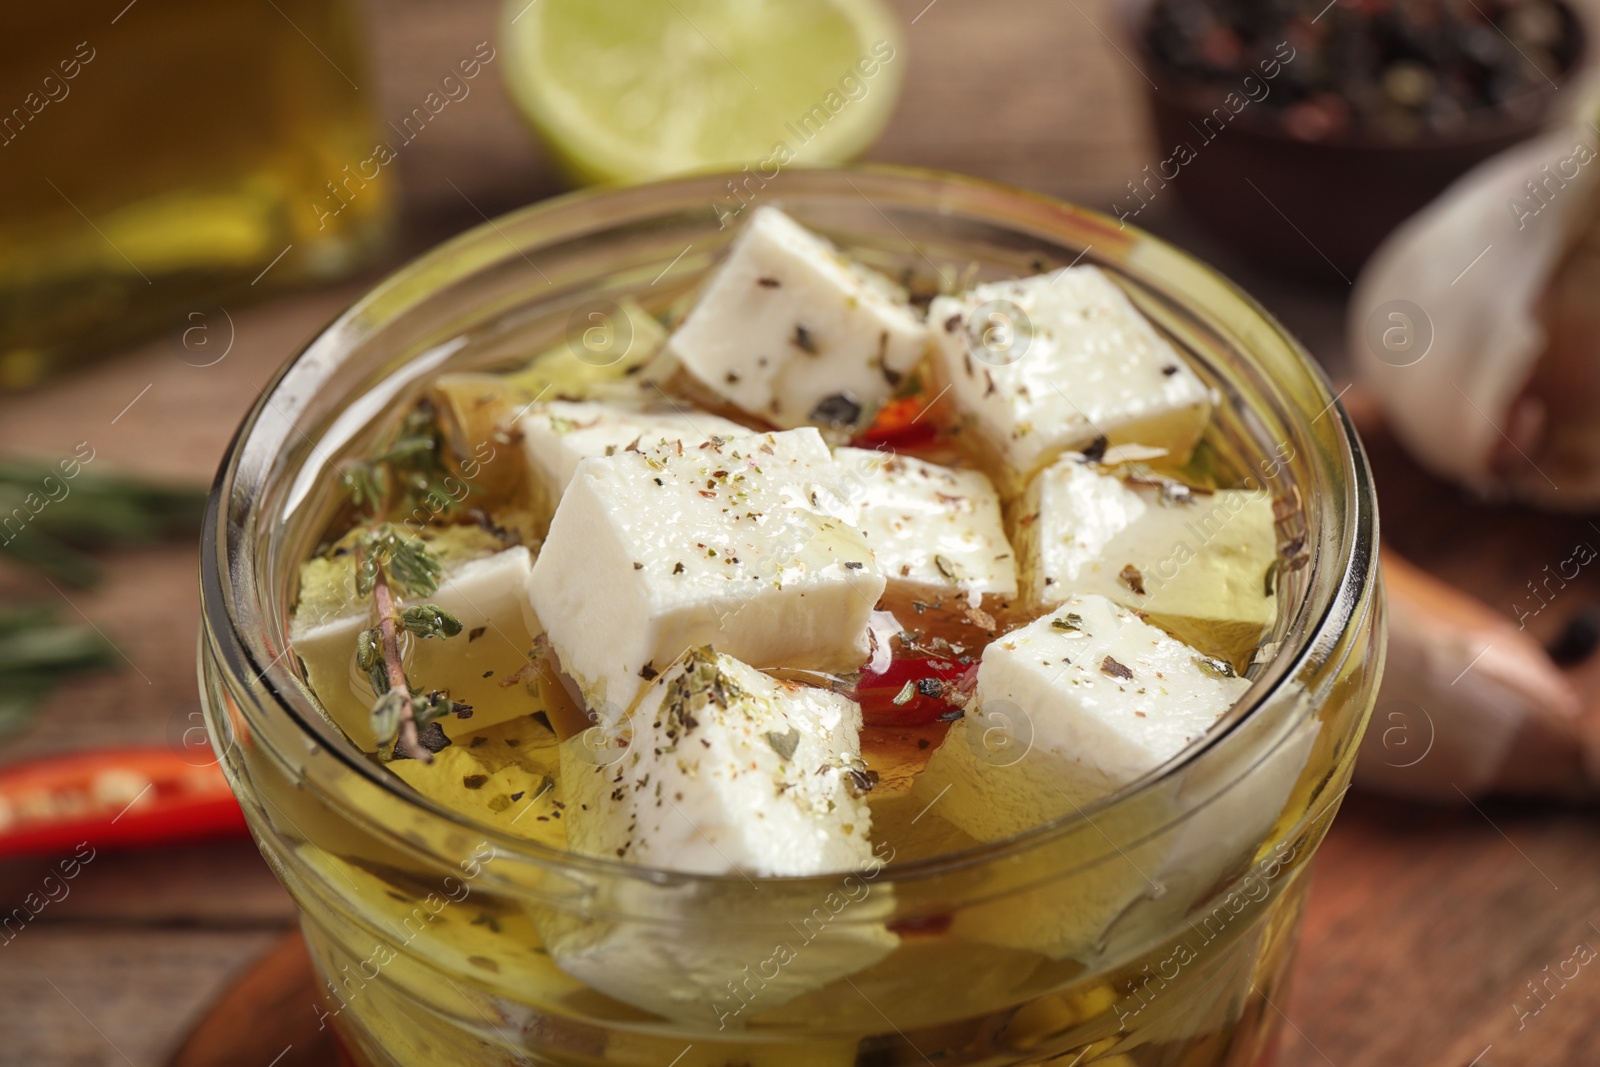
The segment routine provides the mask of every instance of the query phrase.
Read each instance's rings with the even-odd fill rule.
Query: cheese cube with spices
[[[457,617],[463,631],[452,638],[406,638],[404,659],[409,680],[425,692],[439,690],[474,709],[470,718],[445,717],[440,724],[447,737],[487,727],[541,710],[538,700],[518,678],[540,629],[524,591],[531,567],[530,551],[521,545],[488,554],[482,546],[457,547],[463,536],[432,541],[444,557],[443,574],[435,594],[410,598],[407,603],[432,603]],[[351,556],[313,562],[302,567],[303,592],[291,630],[292,646],[322,707],[359,748],[372,752],[377,746],[369,714],[376,698],[370,680],[355,664],[358,635],[374,624],[371,600],[355,596]],[[319,581],[327,588],[305,591],[311,581]]]
[[[1205,733],[1249,688],[1226,664],[1208,659],[1101,596],[1072,597],[1053,612],[989,644],[982,657],[975,695],[913,788],[936,815],[981,841],[998,841],[1082,811],[1160,767]],[[1062,957],[1093,959],[1108,928],[1141,896],[1163,894],[1151,874],[1170,875],[1171,861],[1187,844],[1182,835],[1153,834],[1183,811],[1170,789],[1155,789],[1120,809],[1094,815],[1092,826],[1062,846],[1078,849],[1084,869],[1072,878],[1072,893],[1063,895],[1053,875],[1066,860],[1056,851],[1038,892],[959,912],[951,928],[961,937]],[[1220,854],[1232,857],[1231,843],[1214,842]]]
[[[871,784],[860,757],[861,710],[852,700],[830,691],[776,681],[737,659],[702,647],[689,650],[649,684],[635,709],[613,732],[624,746],[616,759],[581,734],[563,743],[561,779],[567,806],[567,835],[574,850],[664,869],[705,874],[805,875],[855,869],[871,858],[870,815],[864,796]]]
[[[732,437],[749,433],[749,429],[726,419],[679,404],[667,402],[587,401],[555,401],[540,405],[518,423],[536,506],[547,521],[583,458],[620,452],[637,442],[640,447],[674,441],[697,445],[714,436]]]
[[[1272,499],[1264,490],[1199,490],[1168,480],[1117,476],[1087,463],[1080,454],[1063,457],[1033,479],[1018,511],[1016,535],[1025,600],[1033,609],[1046,610],[1074,595],[1097,593],[1133,610],[1202,651],[1245,666],[1275,617],[1279,555]]]
[[[873,965],[894,950],[899,940],[880,920],[893,910],[891,889],[870,884],[883,867],[869,840],[871,814],[863,796],[872,783],[860,758],[861,711],[850,699],[827,691],[778,682],[732,657],[702,647],[691,650],[652,681],[629,719],[598,744],[579,734],[560,746],[567,838],[575,851],[654,868],[708,875],[801,876],[840,873],[842,881],[820,889],[765,883],[755,896],[706,884],[621,884],[600,889],[620,896],[615,913],[654,919],[583,925],[556,914],[540,916],[542,935],[558,967],[611,996],[668,1018],[734,1028],[803,994]],[[791,917],[774,940],[772,914]],[[758,988],[744,984],[754,966],[763,972]]]
[[[1092,595],[1069,598],[1049,614],[1001,637],[985,648],[978,673],[975,699],[935,753],[916,788],[932,796],[949,787],[940,815],[981,840],[996,840],[1039,825],[1109,795],[1157,767],[1202,735],[1249,685],[1226,664],[1204,656],[1102,596]]]
[[[951,402],[994,465],[1008,494],[1020,491],[1028,477],[1064,450],[1082,451],[1103,436],[1111,445],[1138,444],[1164,450],[1174,462],[1183,462],[1198,441],[1211,413],[1211,391],[1114,283],[1094,266],[1080,266],[1031,277],[983,284],[963,294],[935,298],[928,312],[936,342],[931,363],[940,389],[948,385]]]
[[[813,501],[838,490],[831,453],[814,428],[691,443],[676,441],[581,460],[559,505],[529,580],[530,599],[564,671],[575,680],[591,710],[611,722],[620,718],[646,684],[687,649],[707,644],[758,667],[776,666],[842,673],[857,669],[868,656],[868,622],[885,584],[865,539],[848,523],[819,511]]]
[[[840,473],[840,513],[863,533],[886,579],[891,600],[933,603],[948,596],[990,595],[1009,599],[1017,594],[1016,561],[1004,531],[999,498],[987,477],[978,471],[950,468],[913,457],[845,446],[834,450]]]
[[[845,259],[831,244],[774,208],[762,207],[734,241],[727,259],[705,285],[697,304],[668,340],[668,349],[694,379],[734,405],[779,427],[814,425],[850,430],[869,423],[875,411],[921,360],[928,343],[928,329],[885,276]]]

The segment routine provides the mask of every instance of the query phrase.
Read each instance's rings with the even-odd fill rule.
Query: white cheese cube
[[[616,755],[579,735],[561,747],[561,774],[568,838],[575,851],[650,867],[702,874],[797,876],[847,872],[836,908],[824,893],[773,887],[754,899],[760,911],[732,924],[728,904],[718,906],[716,887],[639,887],[627,897],[625,914],[647,914],[662,921],[580,926],[547,922],[547,943],[558,966],[608,995],[669,1018],[735,1027],[810,990],[871,965],[893,950],[898,938],[872,919],[889,911],[888,889],[866,885],[880,867],[869,842],[870,812],[862,796],[861,712],[853,702],[838,694],[781,683],[726,655],[696,647],[653,681],[619,734]]]
[[[847,260],[826,240],[804,229],[779,210],[758,208],[680,327],[669,337],[668,350],[695,379],[736,406],[783,428],[811,424],[848,427],[862,426],[924,355],[930,333],[909,306],[892,295],[892,282]]]
[[[1101,596],[1071,597],[1051,613],[990,643],[982,655],[975,693],[980,714],[958,720],[930,762],[918,789],[952,786],[941,816],[982,841],[1010,836],[1110,794],[1166,761],[1200,736],[1248,687],[1247,681]],[[1032,741],[1026,755],[1009,764],[1015,751],[986,760],[983,738],[967,736],[985,727],[973,723],[1002,709],[1014,720],[1019,741]]]
[[[646,682],[690,647],[706,644],[760,667],[778,666],[835,672],[853,671],[868,657],[867,623],[886,584],[862,535],[843,521],[818,511],[812,501],[824,492],[836,494],[837,475],[828,448],[813,428],[688,444],[678,442],[582,460],[562,499],[529,581],[532,603],[564,670],[576,681],[591,709],[611,721],[619,719]]]
[[[596,886],[590,913],[609,917],[587,919],[553,908],[534,907],[530,914],[554,965],[592,989],[637,1008],[705,1030],[741,1030],[773,1010],[874,966],[895,950],[900,939],[883,924],[893,911],[893,887],[871,881],[884,867],[877,863],[819,888],[782,882],[763,883],[758,893],[744,886],[612,878]]]
[[[535,506],[546,523],[582,459],[622,451],[637,440],[641,448],[670,440],[697,445],[714,436],[741,436],[750,432],[747,428],[723,418],[669,402],[585,401],[557,401],[540,405],[519,422]]]
[[[862,794],[867,781],[860,755],[861,711],[852,700],[829,691],[778,682],[734,658],[703,647],[692,649],[653,680],[620,730],[626,753],[614,762],[593,759],[582,734],[562,745],[562,783],[568,808],[567,831],[571,846],[579,852],[616,857],[645,866],[704,874],[740,872],[764,876],[804,875],[855,869],[870,859],[870,813]]]
[[[942,819],[981,840],[999,840],[1084,809],[1162,765],[1200,737],[1248,689],[1248,682],[1100,596],[1071,598],[1057,610],[989,644],[981,661],[975,698],[936,751],[916,787]],[[1104,932],[1134,899],[1160,891],[1150,874],[1160,869],[1171,840],[1143,841],[1175,812],[1174,802],[1160,790],[1137,808],[1149,825],[1105,824],[1080,836],[1086,859],[1108,852],[1107,835],[1123,851],[1051,889],[1047,900],[970,909],[957,916],[955,927],[961,936],[1063,956],[1088,957]]]
[[[974,594],[1011,598],[1017,594],[1016,561],[1002,524],[999,498],[987,477],[978,471],[955,469],[904,455],[841,446],[835,450],[842,496],[838,512],[863,533],[885,577],[891,599],[933,602],[944,596]]]
[[[1084,449],[1103,435],[1112,445],[1137,444],[1162,448],[1181,464],[1198,441],[1211,412],[1211,392],[1177,352],[1143,316],[1121,290],[1095,267],[1082,266],[1022,279],[983,284],[957,297],[936,297],[928,313],[936,341],[932,363],[939,388],[949,385],[951,399],[998,467],[1007,471],[1005,492],[1019,492],[1026,478],[1062,451]]]
[[[1276,597],[1272,571],[1279,557],[1272,499],[1264,490],[1193,491],[1175,483],[1157,484],[1115,477],[1069,454],[1038,474],[1031,482],[1019,509],[1016,533],[1024,597],[1035,609],[1046,610],[1076,594],[1098,594],[1139,612],[1191,646],[1243,666],[1276,617]]]
[[[427,690],[443,690],[453,699],[474,706],[469,719],[448,716],[439,723],[447,736],[455,737],[540,711],[540,703],[523,682],[501,686],[526,666],[534,638],[542,631],[524,593],[532,562],[528,548],[517,546],[491,555],[465,560],[445,560],[440,586],[432,596],[407,599],[407,603],[433,603],[454,615],[462,623],[462,633],[450,638],[402,636],[403,662],[410,682]],[[354,663],[358,633],[375,624],[371,600],[351,596],[348,610],[335,615],[299,612],[291,629],[291,645],[306,667],[307,679],[323,707],[354,744],[368,752],[377,749],[370,723],[370,709],[376,698],[369,679]]]
[[[1159,860],[1145,869],[1159,890],[1112,926],[1105,937],[1108,956],[1151,941],[1153,932],[1170,930],[1205,892],[1213,891],[1227,878],[1245,876],[1246,884],[1230,893],[1236,908],[1242,896],[1258,902],[1267,887],[1262,877],[1246,875],[1259,850],[1290,805],[1322,728],[1301,691],[1296,695],[1299,705],[1294,716],[1256,712],[1229,735],[1230,757],[1205,768],[1193,768],[1185,776],[1175,806],[1189,813],[1159,842]],[[1208,940],[1218,933],[1208,917],[1197,922],[1197,931]]]

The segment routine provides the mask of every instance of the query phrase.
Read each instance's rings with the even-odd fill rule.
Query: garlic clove
[[[1592,219],[1554,272],[1536,310],[1547,341],[1525,386],[1513,404],[1507,437],[1518,444],[1521,455],[1506,447],[1495,459],[1500,476],[1513,494],[1565,510],[1585,507],[1600,498],[1600,300],[1600,235]]]
[[[1583,507],[1600,501],[1600,311],[1592,308],[1600,262],[1589,262],[1590,223],[1600,196],[1600,155],[1593,126],[1577,120],[1479,165],[1394,233],[1374,257],[1358,281],[1348,322],[1356,377],[1379,397],[1395,433],[1418,460],[1435,473],[1489,495],[1515,495],[1557,507]]]
[[[1594,793],[1593,779],[1585,771],[1580,719],[1583,703],[1577,690],[1534,639],[1480,601],[1431,576],[1385,547],[1381,556],[1388,596],[1390,637],[1384,675],[1373,719],[1365,736],[1355,778],[1365,789],[1449,804],[1492,792],[1574,796]]]

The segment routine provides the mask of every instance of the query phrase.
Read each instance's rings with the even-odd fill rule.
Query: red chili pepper
[[[972,667],[953,658],[929,657],[895,658],[883,674],[863,674],[852,696],[860,704],[866,724],[877,726],[907,726],[928,724],[955,710],[956,706],[942,697],[948,687],[963,688]]]
[[[66,851],[85,841],[97,848],[137,847],[183,843],[245,834],[244,817],[219,766],[212,764],[195,765],[194,757],[163,748],[86,751],[0,767],[0,857],[30,853]]]
[[[920,394],[889,401],[879,409],[873,423],[853,439],[853,444],[864,447],[888,446],[896,451],[926,445],[933,441],[937,433],[933,418],[923,419],[929,406]]]

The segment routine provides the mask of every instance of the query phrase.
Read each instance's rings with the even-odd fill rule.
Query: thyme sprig
[[[70,675],[113,668],[120,662],[111,644],[87,626],[73,626],[60,622],[55,611],[47,605],[31,605],[0,611],[0,737],[18,731],[31,719],[33,712],[60,680]]]
[[[413,514],[418,508],[447,517],[461,509],[463,494],[450,492],[444,481],[454,476],[447,462],[447,448],[432,405],[424,400],[406,414],[386,447],[375,455],[347,466],[340,476],[353,506],[367,509],[377,517]],[[468,495],[476,488],[467,485]]]
[[[103,575],[99,563],[83,551],[106,547],[152,544],[172,535],[192,536],[199,526],[206,502],[206,490],[184,486],[163,486],[120,475],[84,471],[71,478],[63,478],[61,468],[24,459],[0,458],[0,553],[55,580],[85,589],[96,584]]]
[[[0,457],[0,563],[9,560],[54,582],[81,588],[94,587],[103,577],[102,565],[90,552],[104,548],[155,544],[167,537],[196,537],[207,498],[204,488],[159,485],[123,475],[83,470],[95,455],[82,444],[73,457],[51,464],[21,457]],[[121,662],[113,646],[90,627],[64,623],[49,604],[0,606],[0,738],[24,729],[57,683],[79,673],[115,669]]]
[[[460,634],[463,624],[453,615],[432,602],[402,606],[399,597],[425,598],[436,592],[442,573],[441,561],[422,540],[402,533],[387,517],[393,513],[412,514],[419,501],[443,499],[459,506],[454,496],[440,489],[449,472],[444,463],[444,447],[432,409],[423,403],[406,415],[387,446],[369,459],[350,465],[341,476],[351,504],[366,514],[355,540],[355,585],[358,596],[373,598],[378,624],[357,635],[356,664],[367,675],[377,696],[369,716],[381,759],[410,758],[432,763],[433,753],[421,736],[428,726],[450,714],[468,718],[473,709],[438,690],[427,692],[411,684],[404,670],[399,638],[402,631],[421,639],[446,639]]]
[[[430,762],[433,754],[420,740],[420,732],[451,713],[463,718],[471,715],[471,705],[456,701],[439,691],[425,693],[409,684],[399,653],[399,633],[403,630],[421,639],[454,637],[462,631],[462,624],[450,613],[431,603],[398,608],[391,585],[423,596],[436,591],[440,568],[438,559],[421,542],[404,540],[387,522],[361,536],[357,550],[357,589],[374,597],[380,624],[358,634],[356,664],[367,674],[378,697],[371,710],[371,723],[381,751]]]

